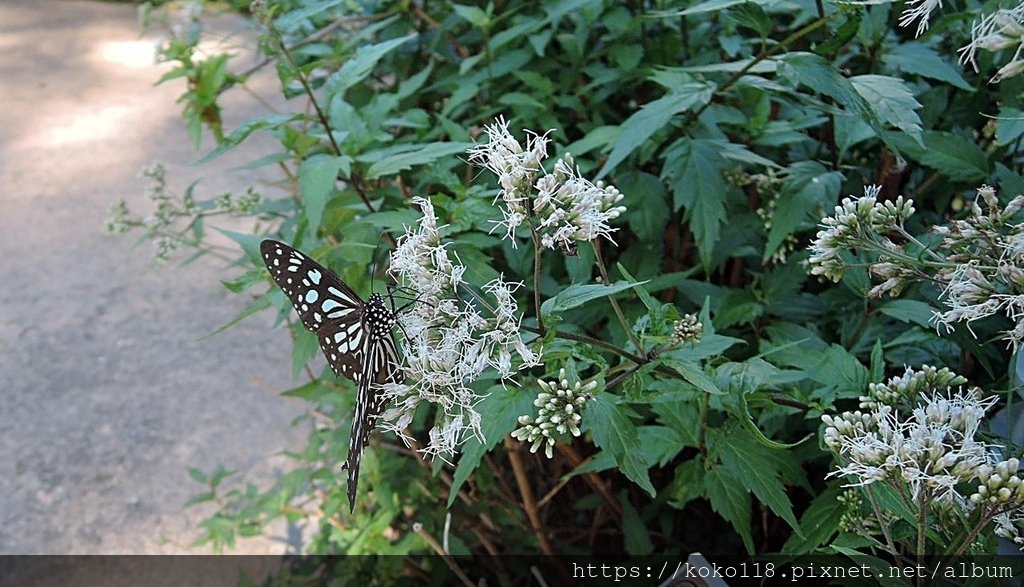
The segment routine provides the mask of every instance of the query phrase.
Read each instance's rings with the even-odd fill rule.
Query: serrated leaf
[[[731,523],[741,538],[749,554],[755,553],[751,525],[751,500],[748,490],[744,488],[743,480],[723,467],[715,467],[704,474],[705,493],[712,506],[713,510]]]
[[[836,486],[832,486],[819,494],[801,516],[800,521],[801,532],[792,534],[781,549],[783,554],[807,554],[828,541],[838,530],[840,519],[844,512],[843,508],[837,506],[837,498],[842,490]]]
[[[705,496],[706,492],[705,471],[702,460],[698,457],[684,462],[676,468],[673,480],[669,486],[669,505],[676,508],[681,509],[694,499]]]
[[[633,423],[615,402],[615,396],[602,391],[596,395],[594,399],[587,404],[583,415],[584,427],[591,433],[594,444],[612,454],[621,472],[640,487],[652,497],[656,496],[656,491],[649,477],[647,462],[643,456],[646,452],[640,442],[637,429]]]
[[[901,79],[886,76],[874,75],[861,75],[850,78],[850,82],[854,88],[865,100],[869,106],[883,123],[887,123],[901,130],[920,143],[922,142],[922,132],[921,121],[915,110],[921,108],[921,104],[917,101],[907,84]]]
[[[680,374],[682,378],[704,392],[713,395],[722,395],[726,393],[718,388],[712,379],[706,375],[703,371],[697,364],[687,361],[670,357],[664,356],[661,359],[661,363]]]
[[[325,94],[329,97],[344,91],[363,80],[386,54],[416,37],[416,33],[375,44],[361,45],[353,57],[344,63],[341,68],[329,77],[324,85]]]
[[[486,440],[483,444],[475,437],[469,439],[461,446],[461,457],[452,478],[452,486],[448,500],[448,508],[455,502],[459,488],[479,465],[483,455],[517,427],[517,420],[520,415],[532,414],[534,410],[533,402],[536,396],[525,390],[504,389],[498,385],[492,389],[489,395],[477,404],[476,408],[482,419],[481,430]]]
[[[902,299],[890,300],[882,304],[879,308],[880,312],[903,322],[909,322],[929,329],[933,328],[932,317],[935,311],[932,306],[924,302],[918,300]]]
[[[367,171],[366,176],[369,180],[389,175],[392,175],[417,165],[424,165],[451,154],[463,152],[473,145],[473,143],[457,142],[435,142],[421,145],[417,145],[415,149],[385,157],[372,164]]]
[[[774,466],[772,460],[761,456],[764,451],[774,450],[763,446],[751,435],[745,431],[741,432],[737,430],[730,434],[727,442],[722,443],[720,457],[724,466],[740,479],[743,486],[751,490],[757,498],[799,533],[799,525],[792,510],[792,506],[779,472]]]
[[[228,136],[224,138],[216,148],[197,162],[199,165],[213,160],[236,147],[250,135],[258,130],[276,127],[302,117],[297,114],[272,114],[248,119],[239,124]]]
[[[885,137],[887,142],[896,148],[905,156],[931,168],[956,181],[977,182],[987,180],[991,167],[986,154],[978,145],[953,133],[940,131],[926,131],[923,135],[924,146],[921,147],[904,135],[897,133],[890,133]]]
[[[574,308],[592,300],[615,294],[647,283],[648,281],[631,283],[621,281],[613,285],[593,284],[580,284],[572,285],[559,293],[554,297],[544,301],[540,311],[545,315]]]
[[[622,525],[624,547],[627,553],[632,556],[639,556],[652,554],[654,545],[643,521],[631,502],[627,499],[628,493],[623,491],[619,500],[622,507],[623,516]]]
[[[818,221],[812,215],[821,209],[823,202],[833,201],[840,188],[843,176],[840,172],[829,171],[819,163],[808,161],[796,163],[790,166],[773,215],[767,241],[765,245],[762,260],[767,263],[787,238],[803,224],[811,220]]]
[[[659,466],[664,466],[677,456],[688,443],[677,429],[664,426],[641,426],[637,428],[640,441],[643,446],[648,447],[647,458],[648,467]]]
[[[687,138],[677,142],[666,154],[666,169],[674,168],[674,209],[685,208],[685,216],[696,239],[701,263],[709,270],[715,245],[719,237],[722,223],[726,220],[725,200],[728,188],[721,173],[727,163],[720,153],[715,141]]]
[[[976,89],[962,77],[959,71],[932,48],[918,42],[896,44],[887,50],[882,57],[882,62],[887,66],[898,70],[902,72],[936,80],[972,93]]]
[[[671,218],[667,203],[667,195],[664,183],[656,175],[639,172],[630,172],[621,176],[617,180],[617,187],[625,197],[622,203],[630,212],[626,217],[631,229],[643,240],[653,240],[660,239],[665,228]]]
[[[782,56],[779,71],[780,76],[810,88],[833,99],[835,103],[856,114],[875,131],[875,133],[888,143],[893,133],[887,133],[885,127],[874,109],[855,88],[853,84],[838,71],[835,65],[818,55],[804,52],[792,52]],[[917,141],[917,137],[912,137],[906,134],[898,134],[909,142]]]
[[[347,158],[323,154],[319,154],[311,157],[302,162],[298,175],[298,188],[302,197],[307,219],[311,227],[315,230],[319,228],[322,218],[323,212],[330,197],[336,190],[336,184],[339,172],[345,167]]]
[[[699,433],[701,425],[700,418],[700,412],[697,402],[686,400],[659,402],[652,404],[652,408],[662,423],[676,431],[681,442],[686,446],[699,447]]]
[[[617,140],[613,149],[601,170],[596,176],[595,181],[606,175],[657,131],[665,127],[676,114],[702,106],[710,100],[712,93],[712,87],[706,84],[691,83],[683,86],[681,92],[673,93],[649,103],[632,115],[621,125],[622,131]]]
[[[317,335],[307,329],[298,322],[293,330],[294,334],[294,340],[292,356],[293,361],[292,366],[292,375],[293,379],[297,378],[306,365],[316,354],[319,348],[319,343]]]

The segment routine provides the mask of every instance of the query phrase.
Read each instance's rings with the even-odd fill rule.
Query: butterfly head
[[[373,293],[369,297],[365,306],[365,311],[367,315],[371,330],[376,334],[389,334],[393,328],[396,322],[396,318],[395,313],[386,306],[384,298],[380,293]]]

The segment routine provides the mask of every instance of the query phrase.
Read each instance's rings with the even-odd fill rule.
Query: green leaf
[[[932,306],[919,300],[903,299],[891,300],[884,303],[879,307],[879,311],[886,315],[901,321],[916,324],[925,328],[933,329],[932,317],[935,311]]]
[[[216,148],[196,163],[203,164],[213,160],[236,147],[255,131],[267,128],[275,128],[288,122],[302,118],[300,114],[272,114],[248,119],[239,124]]]
[[[751,525],[751,501],[749,493],[744,484],[744,480],[724,467],[714,467],[705,473],[704,477],[705,485],[705,492],[715,512],[731,523],[741,538],[749,554],[755,553]]]
[[[978,182],[986,180],[989,176],[991,167],[986,154],[977,144],[953,133],[941,131],[926,131],[923,135],[924,147],[920,146],[904,135],[889,133],[885,140],[908,158],[919,162],[943,174],[952,180],[967,182]]]
[[[478,7],[455,4],[450,5],[455,13],[474,26],[480,28],[486,28],[490,20],[490,15],[486,12]]]
[[[997,128],[996,133],[997,143],[1001,146],[1010,145],[1024,135],[1024,111],[1014,108],[1004,106],[1000,109],[997,121]]]
[[[792,234],[802,225],[809,222],[817,223],[818,219],[814,214],[819,212],[825,202],[835,202],[835,195],[839,192],[843,176],[840,172],[830,172],[819,163],[810,161],[794,163],[789,169],[775,208],[768,237],[762,257],[762,262],[767,262],[782,245],[788,236]]]
[[[601,179],[610,172],[631,153],[641,145],[657,131],[663,129],[676,114],[697,108],[709,102],[712,94],[712,88],[709,84],[691,83],[683,86],[680,92],[669,94],[646,105],[621,124],[622,132],[601,171],[596,175],[595,180]]]
[[[406,36],[374,44],[360,46],[353,57],[344,63],[341,68],[329,77],[324,85],[324,90],[328,97],[343,92],[368,76],[381,58],[398,47],[416,37],[415,33]]]
[[[687,361],[670,357],[664,356],[661,359],[662,364],[672,369],[680,374],[685,380],[704,392],[713,395],[723,395],[725,392],[718,388],[716,384],[709,378],[697,364]]]
[[[832,63],[815,54],[803,52],[791,52],[782,57],[779,71],[780,77],[789,79],[827,96],[847,110],[858,115],[884,140],[888,142],[892,133],[887,133],[879,115],[848,79],[841,74]],[[903,134],[899,136],[910,142],[919,141],[918,137]]]
[[[663,467],[673,460],[689,443],[683,438],[683,433],[676,429],[665,426],[641,426],[637,428],[641,445],[649,448],[646,455],[648,467],[659,466]]]
[[[419,144],[414,146],[414,150],[395,154],[379,159],[368,168],[366,176],[368,180],[395,174],[401,171],[409,169],[414,166],[427,164],[449,155],[466,151],[474,143],[456,142],[435,142],[433,143]]]
[[[190,477],[197,482],[201,484],[207,484],[208,478],[206,474],[199,469],[190,466],[187,470]]]
[[[681,16],[711,12],[716,12],[734,6],[746,3],[751,0],[709,0],[678,12],[672,12],[656,13],[660,16]]]
[[[800,517],[800,533],[793,533],[782,548],[782,554],[807,554],[828,541],[837,531],[844,509],[838,503],[837,499],[843,488],[833,486],[820,493]]]
[[[293,379],[298,377],[302,370],[313,356],[315,356],[319,347],[318,337],[312,332],[307,329],[300,323],[297,323],[293,331],[295,335],[294,340],[292,356],[293,360],[292,367],[292,375]]]
[[[722,223],[726,220],[725,202],[728,188],[721,173],[727,162],[719,151],[717,141],[684,138],[667,151],[665,169],[674,169],[674,209],[685,208],[685,216],[695,236],[701,261],[706,270],[710,268],[714,247],[719,238]]]
[[[616,294],[623,291],[634,288],[647,282],[628,283],[620,281],[613,285],[593,284],[580,284],[572,285],[558,293],[555,297],[544,301],[541,308],[542,314],[545,315],[574,308],[595,299]]]
[[[623,491],[620,495],[620,502],[623,514],[622,527],[624,548],[629,555],[637,556],[653,554],[654,545],[642,519],[628,498],[628,492]]]
[[[298,184],[299,192],[302,196],[306,214],[310,226],[314,231],[319,228],[322,218],[323,212],[330,197],[336,190],[336,184],[339,172],[347,166],[347,158],[323,154],[317,154],[303,161],[299,169],[298,178]]]
[[[705,471],[702,460],[698,457],[681,463],[676,469],[674,478],[668,488],[669,496],[669,505],[678,509],[682,509],[691,501],[706,495]]]
[[[268,296],[261,296],[250,303],[246,308],[227,323],[219,327],[212,332],[198,339],[197,342],[203,341],[213,337],[251,316],[271,306]]]
[[[624,196],[622,204],[631,212],[625,216],[631,228],[642,240],[658,240],[662,238],[665,227],[672,218],[667,203],[667,196],[664,183],[656,176],[652,174],[639,172],[630,172],[623,175],[617,179],[616,186]]]
[[[517,427],[519,415],[533,414],[534,410],[533,401],[537,396],[529,390],[505,389],[500,386],[494,386],[486,397],[477,404],[476,408],[482,419],[481,430],[486,440],[482,443],[475,437],[469,439],[461,446],[461,457],[452,478],[452,487],[449,493],[448,507],[452,506],[462,485],[479,465],[483,455]]]
[[[187,501],[184,505],[186,508],[196,504],[208,502],[216,499],[216,495],[212,492],[205,492],[198,494],[194,495],[190,498]]]
[[[216,228],[216,230],[238,244],[249,259],[255,265],[260,268],[263,264],[259,249],[262,237],[250,234],[237,232],[225,229]]]
[[[740,411],[738,420],[743,426],[754,438],[757,442],[766,448],[774,450],[782,450],[794,448],[808,440],[816,436],[814,433],[809,433],[802,440],[792,443],[784,443],[770,439],[758,428],[751,415],[745,394],[740,394],[738,400]]]
[[[889,48],[882,57],[882,62],[887,66],[908,74],[912,74],[939,81],[969,92],[974,92],[975,88],[961,76],[959,70],[952,65],[933,49],[919,42],[896,44]]]
[[[874,75],[861,75],[850,78],[850,82],[858,93],[863,96],[869,106],[883,123],[888,123],[903,131],[920,143],[922,139],[922,132],[921,121],[915,110],[921,108],[921,104],[917,101],[908,85],[901,79],[886,76]]]
[[[660,303],[656,301],[644,287],[636,287],[636,293],[649,312],[652,312],[661,307]],[[617,263],[616,267],[627,281],[639,284],[635,278],[631,275],[621,263]]]
[[[583,416],[584,426],[591,434],[595,445],[611,453],[622,473],[645,491],[652,497],[656,496],[656,491],[649,478],[647,462],[643,456],[646,452],[640,442],[637,429],[631,420],[625,415],[613,395],[601,391],[586,407]]]
[[[700,413],[698,403],[688,398],[675,401],[659,401],[651,406],[661,422],[678,433],[680,441],[686,446],[699,447]]]
[[[760,501],[766,505],[777,515],[784,520],[795,530],[799,532],[799,525],[792,510],[792,506],[779,472],[770,458],[765,458],[764,452],[772,450],[761,445],[749,432],[735,430],[721,446],[720,458],[723,464],[736,477],[741,480],[743,486],[749,488]]]

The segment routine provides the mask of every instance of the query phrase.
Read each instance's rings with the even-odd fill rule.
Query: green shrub
[[[902,477],[910,465],[859,479],[850,445],[879,426],[908,433],[916,409],[958,409],[975,417],[1006,408],[1019,376],[1002,344],[990,344],[1021,318],[1015,301],[983,314],[933,321],[933,312],[947,303],[957,267],[983,264],[1005,280],[985,274],[973,303],[1015,294],[1018,279],[1011,213],[982,240],[949,242],[930,230],[967,206],[981,182],[997,182],[1004,202],[1022,190],[1019,62],[1020,15],[1010,10],[982,21],[972,40],[965,24],[995,13],[995,7],[909,5],[901,15],[893,5],[718,1],[692,4],[575,1],[471,4],[323,1],[254,3],[266,67],[275,67],[292,111],[259,117],[222,131],[219,97],[245,83],[226,55],[196,58],[197,33],[174,37],[162,53],[177,68],[164,79],[187,78],[184,113],[198,145],[205,127],[217,143],[205,158],[214,159],[260,131],[276,137],[281,149],[252,165],[279,165],[290,187],[285,197],[232,196],[180,203],[158,188],[156,221],[143,222],[122,206],[111,221],[114,231],[139,226],[160,243],[161,259],[181,245],[206,250],[204,220],[220,212],[254,217],[254,235],[225,232],[243,249],[243,272],[224,285],[253,299],[237,320],[268,309],[285,317],[294,336],[293,366],[307,380],[284,394],[310,401],[319,422],[292,469],[270,488],[225,489],[226,471],[194,475],[210,489],[195,501],[218,499],[221,511],[204,522],[201,543],[227,547],[279,517],[316,519],[318,530],[309,551],[321,553],[425,553],[436,547],[461,553],[886,553],[894,565],[902,555],[995,552],[995,529],[1013,539],[1023,489],[991,508],[960,504],[991,479],[998,460],[1001,487],[1016,478],[1013,439],[988,436],[985,427],[953,427],[972,466],[935,485]],[[266,275],[257,247],[264,234],[297,244],[366,297],[378,242],[391,253],[390,276],[415,281],[395,253],[419,229],[463,272],[451,293],[453,307],[495,311],[485,284],[523,282],[511,294],[508,340],[479,371],[429,398],[420,382],[444,370],[428,364],[381,422],[409,437],[383,434],[365,451],[357,510],[349,516],[342,475],[354,398],[350,381],[306,369],[318,346]],[[982,73],[962,72],[955,61],[959,47]],[[825,222],[842,195],[866,192]],[[988,396],[951,389],[968,381]],[[859,406],[871,414],[839,416]]]

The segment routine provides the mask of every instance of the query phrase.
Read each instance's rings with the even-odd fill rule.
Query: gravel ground
[[[271,144],[254,142],[208,165],[198,166],[176,100],[184,81],[153,85],[168,66],[153,64],[156,34],[142,33],[133,5],[90,2],[3,0],[0,8],[0,554],[184,553],[199,534],[196,524],[210,510],[182,509],[187,499],[202,489],[185,472],[190,465],[208,470],[220,463],[266,485],[288,464],[279,451],[302,446],[304,431],[290,425],[304,406],[276,395],[291,386],[290,343],[284,330],[271,330],[272,315],[260,315],[210,340],[196,341],[239,312],[247,300],[227,293],[219,283],[232,273],[210,259],[183,266],[153,267],[151,244],[134,246],[135,236],[109,237],[102,230],[109,206],[122,196],[136,212],[150,210],[138,171],[156,159],[165,163],[171,188],[180,191],[197,178],[199,198],[230,190],[237,192],[269,178],[235,167],[270,152]],[[224,102],[228,128],[247,117],[266,113],[267,105],[249,93],[235,92]],[[214,25],[240,48],[240,68],[250,64],[251,31],[235,34],[244,21],[224,15]],[[283,537],[240,541],[237,553],[283,552]],[[271,103],[277,81],[271,76],[255,80],[251,89]]]

